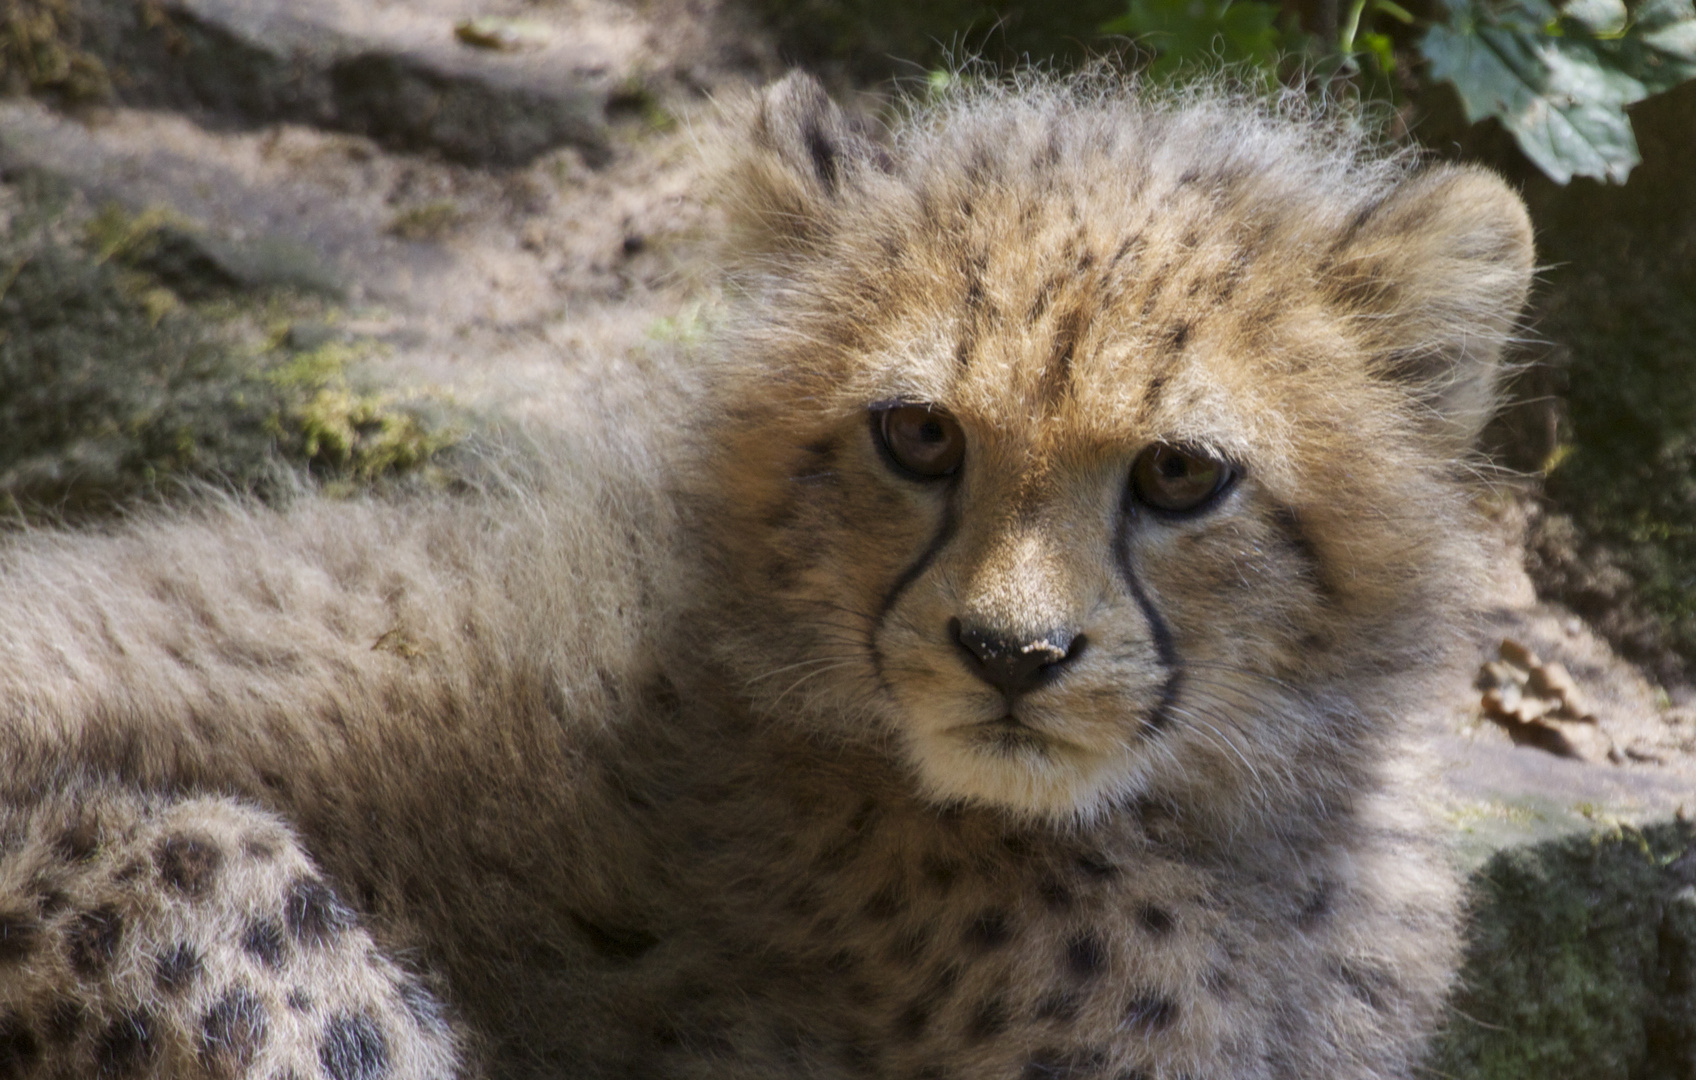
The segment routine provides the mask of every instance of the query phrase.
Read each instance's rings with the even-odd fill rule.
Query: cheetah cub
[[[726,174],[733,254],[717,341],[687,360],[597,391],[610,420],[582,416],[556,474],[497,492],[406,504],[310,502],[283,513],[225,508],[85,533],[14,538],[0,565],[0,1077],[436,1078],[440,1077],[1234,1080],[1409,1077],[1439,1014],[1456,953],[1453,881],[1396,774],[1406,725],[1446,663],[1480,563],[1462,474],[1528,285],[1533,248],[1520,200],[1489,174],[1378,155],[1331,125],[1204,94],[1152,101],[1101,80],[978,87],[916,112],[885,140],[849,122],[808,77],[792,75],[750,104]]]

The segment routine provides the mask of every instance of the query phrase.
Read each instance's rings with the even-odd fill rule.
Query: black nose
[[[1057,629],[1036,636],[1008,635],[977,626],[966,626],[957,618],[950,621],[950,633],[965,655],[967,665],[975,675],[1009,695],[1023,693],[1043,684],[1058,674],[1063,666],[1080,656],[1087,642],[1084,635]]]

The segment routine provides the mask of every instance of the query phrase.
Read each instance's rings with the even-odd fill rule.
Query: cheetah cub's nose
[[[950,620],[949,633],[963,651],[967,666],[976,676],[1012,697],[1036,688],[1060,674],[1063,668],[1083,653],[1087,637],[1064,629],[1053,629],[1033,637],[1004,634],[981,626],[964,626],[959,618]]]

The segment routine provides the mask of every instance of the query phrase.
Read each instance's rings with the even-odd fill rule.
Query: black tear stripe
[[[1112,544],[1115,567],[1147,621],[1155,646],[1158,660],[1167,673],[1158,704],[1144,722],[1145,729],[1155,732],[1162,731],[1169,725],[1182,678],[1182,671],[1179,666],[1174,639],[1168,626],[1143,587],[1131,563],[1128,539],[1128,526],[1137,513],[1131,488],[1127,482],[1121,501],[1119,517]]]
[[[957,531],[958,523],[955,488],[950,488],[944,508],[942,521],[935,535],[920,556],[901,573],[881,602],[874,622],[870,649],[879,682],[888,690],[888,685],[883,676],[881,656],[875,646],[876,629],[881,627],[889,612],[905,590],[919,577],[951,540]]]

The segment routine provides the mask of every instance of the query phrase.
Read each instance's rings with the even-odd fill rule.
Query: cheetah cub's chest
[[[869,799],[816,813],[793,838],[792,858],[722,887],[725,950],[754,943],[744,956],[755,992],[774,1007],[748,1036],[754,1041],[792,1039],[823,1067],[862,1066],[880,1076],[1152,1076],[1180,1063],[1189,1072],[1219,1055],[1219,1025],[1226,997],[1234,994],[1232,944],[1216,909],[1222,899],[1206,868],[1184,863],[1148,840],[1136,823],[1065,840],[968,811]]]
[[[841,775],[793,769],[756,797],[733,794],[738,784],[707,785],[701,798],[708,811],[666,861],[679,864],[695,855],[695,872],[678,882],[672,922],[624,971],[634,994],[626,1013],[660,1020],[635,1036],[639,1056],[656,1075],[687,1074],[703,1052],[758,1075],[780,1060],[820,1076],[961,1077],[1271,1077],[1302,1064],[1312,1018],[1376,1028],[1403,1029],[1430,992],[1402,955],[1408,942],[1363,942],[1355,938],[1362,918],[1426,931],[1439,947],[1447,926],[1440,892],[1386,899],[1371,881],[1358,881],[1321,851],[1293,852],[1260,866],[1230,864],[1178,841],[1170,813],[1158,805],[1131,806],[1094,828],[1062,831],[963,806],[939,810],[884,786],[869,797]],[[1424,853],[1403,849],[1392,858],[1422,860]],[[860,758],[849,774],[874,767]]]

